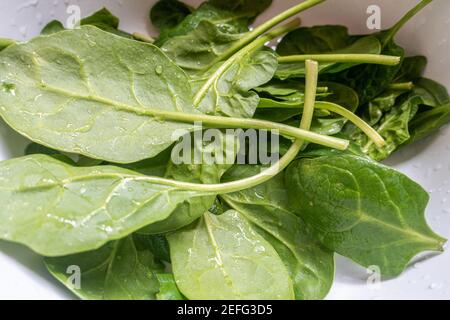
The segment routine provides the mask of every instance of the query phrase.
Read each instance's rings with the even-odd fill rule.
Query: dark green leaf
[[[410,134],[411,136],[407,143],[408,144],[415,142],[424,138],[436,132],[437,130],[450,122],[450,102],[441,106],[433,108],[433,109],[419,113],[410,123]]]
[[[52,275],[82,299],[97,300],[143,300],[156,299],[156,295],[159,291],[159,284],[156,274],[164,270],[164,266],[157,262],[152,252],[146,245],[146,238],[134,234],[121,240],[109,243],[98,250],[62,257],[45,259],[46,266]]]
[[[327,53],[342,49],[350,45],[352,43],[346,27],[337,25],[324,25],[326,26],[305,27],[299,28],[291,32],[284,37],[277,47],[277,53],[283,56],[294,55]]]
[[[52,34],[65,30],[64,26],[63,25],[60,21],[54,20],[53,20],[46,25],[41,32],[42,35],[48,35]]]
[[[175,27],[185,19],[192,12],[192,8],[182,2],[175,0],[159,0],[152,8],[150,14],[150,18],[152,22],[158,29],[162,30]]]
[[[420,252],[432,250],[442,251],[445,240],[433,232],[426,223],[424,213],[429,197],[421,187],[401,173],[370,160],[352,155],[340,155],[298,160],[289,167],[286,175],[290,200],[296,208],[296,213],[315,229],[324,245],[366,267],[375,265],[379,267],[384,276],[397,276],[402,272],[413,257]]]
[[[296,217],[289,205],[288,191],[284,181],[284,174],[282,173],[270,181],[254,188],[231,194],[221,196],[229,206],[238,211],[244,219],[248,220],[253,227],[274,247],[286,266],[293,282],[296,299],[307,300],[324,298],[330,289],[333,281],[334,273],[334,266],[333,253],[323,247],[313,235],[311,231],[300,218]],[[261,168],[254,166],[235,166],[226,174],[225,181],[231,181],[259,173]]]

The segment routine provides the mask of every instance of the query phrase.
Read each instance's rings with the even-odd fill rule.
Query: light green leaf
[[[167,164],[166,178],[184,182],[210,184],[218,184],[223,174],[233,165],[238,149],[238,140],[236,136],[223,134],[218,130],[216,139],[218,140],[208,144],[204,143],[196,143],[191,152],[191,164],[175,164],[171,161]],[[215,194],[203,197],[197,197],[186,201],[177,208],[167,219],[150,225],[139,231],[139,233],[146,234],[159,234],[174,231],[190,224],[199,218],[205,212],[200,212],[197,208],[205,208],[209,209],[214,203],[216,198]],[[223,161],[223,163],[209,163],[206,157],[206,153],[202,153],[201,149],[206,150],[213,147],[217,157],[221,153],[224,160],[229,159],[230,163]],[[195,151],[202,160],[200,164],[195,164]]]
[[[209,86],[204,97],[199,104],[199,110],[207,114],[214,114],[235,117],[252,118],[259,103],[259,95],[251,90],[266,83],[272,79],[278,64],[275,54],[269,50],[261,50],[254,52],[250,52],[244,55],[223,72],[220,75],[213,84]],[[191,82],[193,92],[197,93],[203,86],[217,71],[221,67],[220,63],[206,72],[200,72],[193,74]]]
[[[249,223],[236,211],[231,210],[219,216],[207,213],[197,222],[168,236],[171,253],[171,259],[175,278],[180,291],[190,300],[202,299],[234,299],[294,299],[294,294],[292,284],[285,266],[275,250],[266,240],[253,230]]]
[[[420,186],[402,174],[371,160],[351,155],[340,155],[336,156],[325,156],[314,159],[303,159],[291,164],[286,174],[290,200],[295,207],[295,212],[314,228],[324,245],[366,267],[377,265],[384,276],[397,276],[402,272],[413,257],[423,251],[442,251],[445,240],[433,232],[426,223],[424,215],[429,196]]]
[[[177,286],[174,278],[172,274],[158,274],[157,277],[158,280],[160,285],[160,290],[157,295],[156,294],[158,300],[186,300],[186,298],[182,295]]]
[[[208,195],[200,192],[181,191],[176,188],[158,184],[143,175],[124,169],[110,166],[88,167],[75,167],[45,155],[35,155],[6,161],[0,163],[0,201],[3,205],[3,209],[0,213],[0,239],[21,243],[26,245],[43,256],[60,256],[98,249],[109,241],[122,238],[148,225],[165,219],[186,202]],[[197,206],[190,209],[205,212],[209,207],[202,207],[200,202]]]
[[[62,257],[45,259],[46,266],[52,275],[82,299],[97,300],[141,300],[156,299],[156,295],[159,291],[159,283],[156,273],[164,271],[164,265],[156,261],[153,254],[149,249],[143,236],[131,235],[121,240],[112,242],[97,250],[79,254]]]
[[[150,44],[125,39],[89,26],[76,30],[64,31],[48,36],[40,36],[28,42],[10,47],[0,53],[0,114],[15,130],[36,142],[52,148],[118,163],[130,163],[153,157],[173,144],[173,132],[178,129],[191,129],[191,125],[160,120],[145,113],[152,109],[196,113],[192,106],[192,95],[187,76],[156,47]]]
[[[284,181],[285,175],[281,173],[270,181],[257,187],[236,193],[221,196],[229,206],[238,211],[252,226],[258,232],[274,247],[288,270],[293,283],[296,299],[304,300],[323,299],[329,291],[333,282],[334,272],[334,254],[323,246],[314,236],[309,227],[298,217],[293,213],[288,197],[288,191]],[[231,180],[256,174],[260,171],[257,166],[235,166],[226,174],[225,179]]]

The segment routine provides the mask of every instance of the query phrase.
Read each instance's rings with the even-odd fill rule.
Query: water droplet
[[[156,74],[161,75],[163,72],[163,67],[159,65],[155,68],[155,70]]]
[[[443,286],[442,285],[437,283],[433,283],[429,285],[429,289],[436,290],[434,289],[439,289]]]

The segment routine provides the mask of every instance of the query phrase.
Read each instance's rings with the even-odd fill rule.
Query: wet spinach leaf
[[[334,264],[333,253],[327,249],[315,238],[313,233],[305,223],[294,214],[289,202],[284,173],[282,173],[266,183],[253,188],[236,193],[220,196],[224,201],[232,208],[240,213],[252,226],[259,233],[272,245],[284,262],[294,285],[295,297],[300,300],[323,299],[331,288],[334,275]],[[224,181],[236,179],[253,175],[259,173],[262,168],[256,166],[234,166],[224,177]]]
[[[231,210],[219,216],[208,213],[192,225],[167,236],[170,244],[172,266],[177,285],[181,292],[189,299],[291,299],[295,298],[291,279],[282,260],[271,244],[255,231],[251,226],[238,212]]]
[[[0,162],[0,199],[5,208],[0,214],[0,238],[6,240],[25,244],[41,255],[48,256],[62,256],[96,249],[113,240],[120,239],[150,224],[167,219],[170,215],[187,201],[191,201],[208,195],[200,192],[183,191],[166,185],[159,184],[152,179],[125,169],[109,166],[87,167],[76,167],[44,155],[34,155]],[[199,206],[191,209],[203,212],[208,209]]]
[[[192,13],[193,9],[184,3],[177,0],[160,0],[153,6],[150,12],[150,18],[154,26],[161,30],[175,27],[185,19],[188,15]]]
[[[402,174],[371,160],[352,155],[340,155],[298,160],[289,167],[286,176],[290,200],[295,207],[297,214],[313,227],[324,245],[366,267],[377,265],[384,276],[397,276],[402,272],[413,257],[420,252],[429,250],[442,251],[445,240],[433,232],[426,223],[424,213],[429,197],[426,191],[417,184]]]
[[[0,53],[0,74],[4,75],[0,86],[9,90],[0,90],[1,117],[16,130],[36,142],[58,150],[82,154],[89,157],[119,163],[131,163],[155,156],[173,144],[173,132],[178,129],[190,129],[193,125],[160,120],[156,117],[145,115],[151,110],[182,111],[188,113],[197,113],[192,104],[192,95],[188,77],[155,46],[114,36],[91,26],[85,26],[80,29],[64,31],[48,36],[37,37],[29,42],[13,46]]]
[[[123,239],[109,243],[97,250],[69,256],[45,259],[46,266],[52,275],[79,297],[83,299],[100,300],[154,300],[160,290],[160,283],[157,278],[157,273],[163,272],[164,266],[156,260],[154,254],[147,245],[145,237],[137,235],[132,235]]]

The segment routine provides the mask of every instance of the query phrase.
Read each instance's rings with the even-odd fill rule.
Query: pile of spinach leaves
[[[209,0],[196,9],[177,0],[161,0],[151,9],[150,18],[161,34],[156,39],[119,30],[119,19],[105,8],[82,20],[79,28],[66,30],[58,20],[48,24],[39,36],[26,43],[0,39],[0,116],[15,130],[31,140],[24,157],[0,162],[0,239],[20,243],[43,255],[49,272],[82,299],[323,299],[331,288],[334,275],[334,253],[338,253],[363,266],[378,266],[385,277],[399,276],[417,253],[430,250],[442,251],[445,240],[429,228],[424,217],[429,196],[423,188],[404,175],[376,161],[385,159],[397,149],[428,136],[450,121],[450,98],[444,86],[422,76],[426,63],[426,57],[404,57],[404,50],[393,41],[398,29],[432,0],[423,0],[394,27],[373,35],[350,35],[344,26],[299,27],[297,21],[272,29],[285,20],[326,0],[307,0],[254,29],[249,27],[258,15],[271,5],[271,0]],[[281,135],[280,162],[271,167],[266,164],[176,164],[171,156],[175,141],[172,134],[177,129],[193,135],[198,121],[219,131],[222,142],[230,138],[223,128],[277,129]],[[216,152],[235,159],[238,150],[221,142]],[[70,266],[77,266],[81,272],[81,284],[71,282]],[[266,46],[266,42],[285,35],[275,50]],[[203,156],[194,143],[192,150]]]

